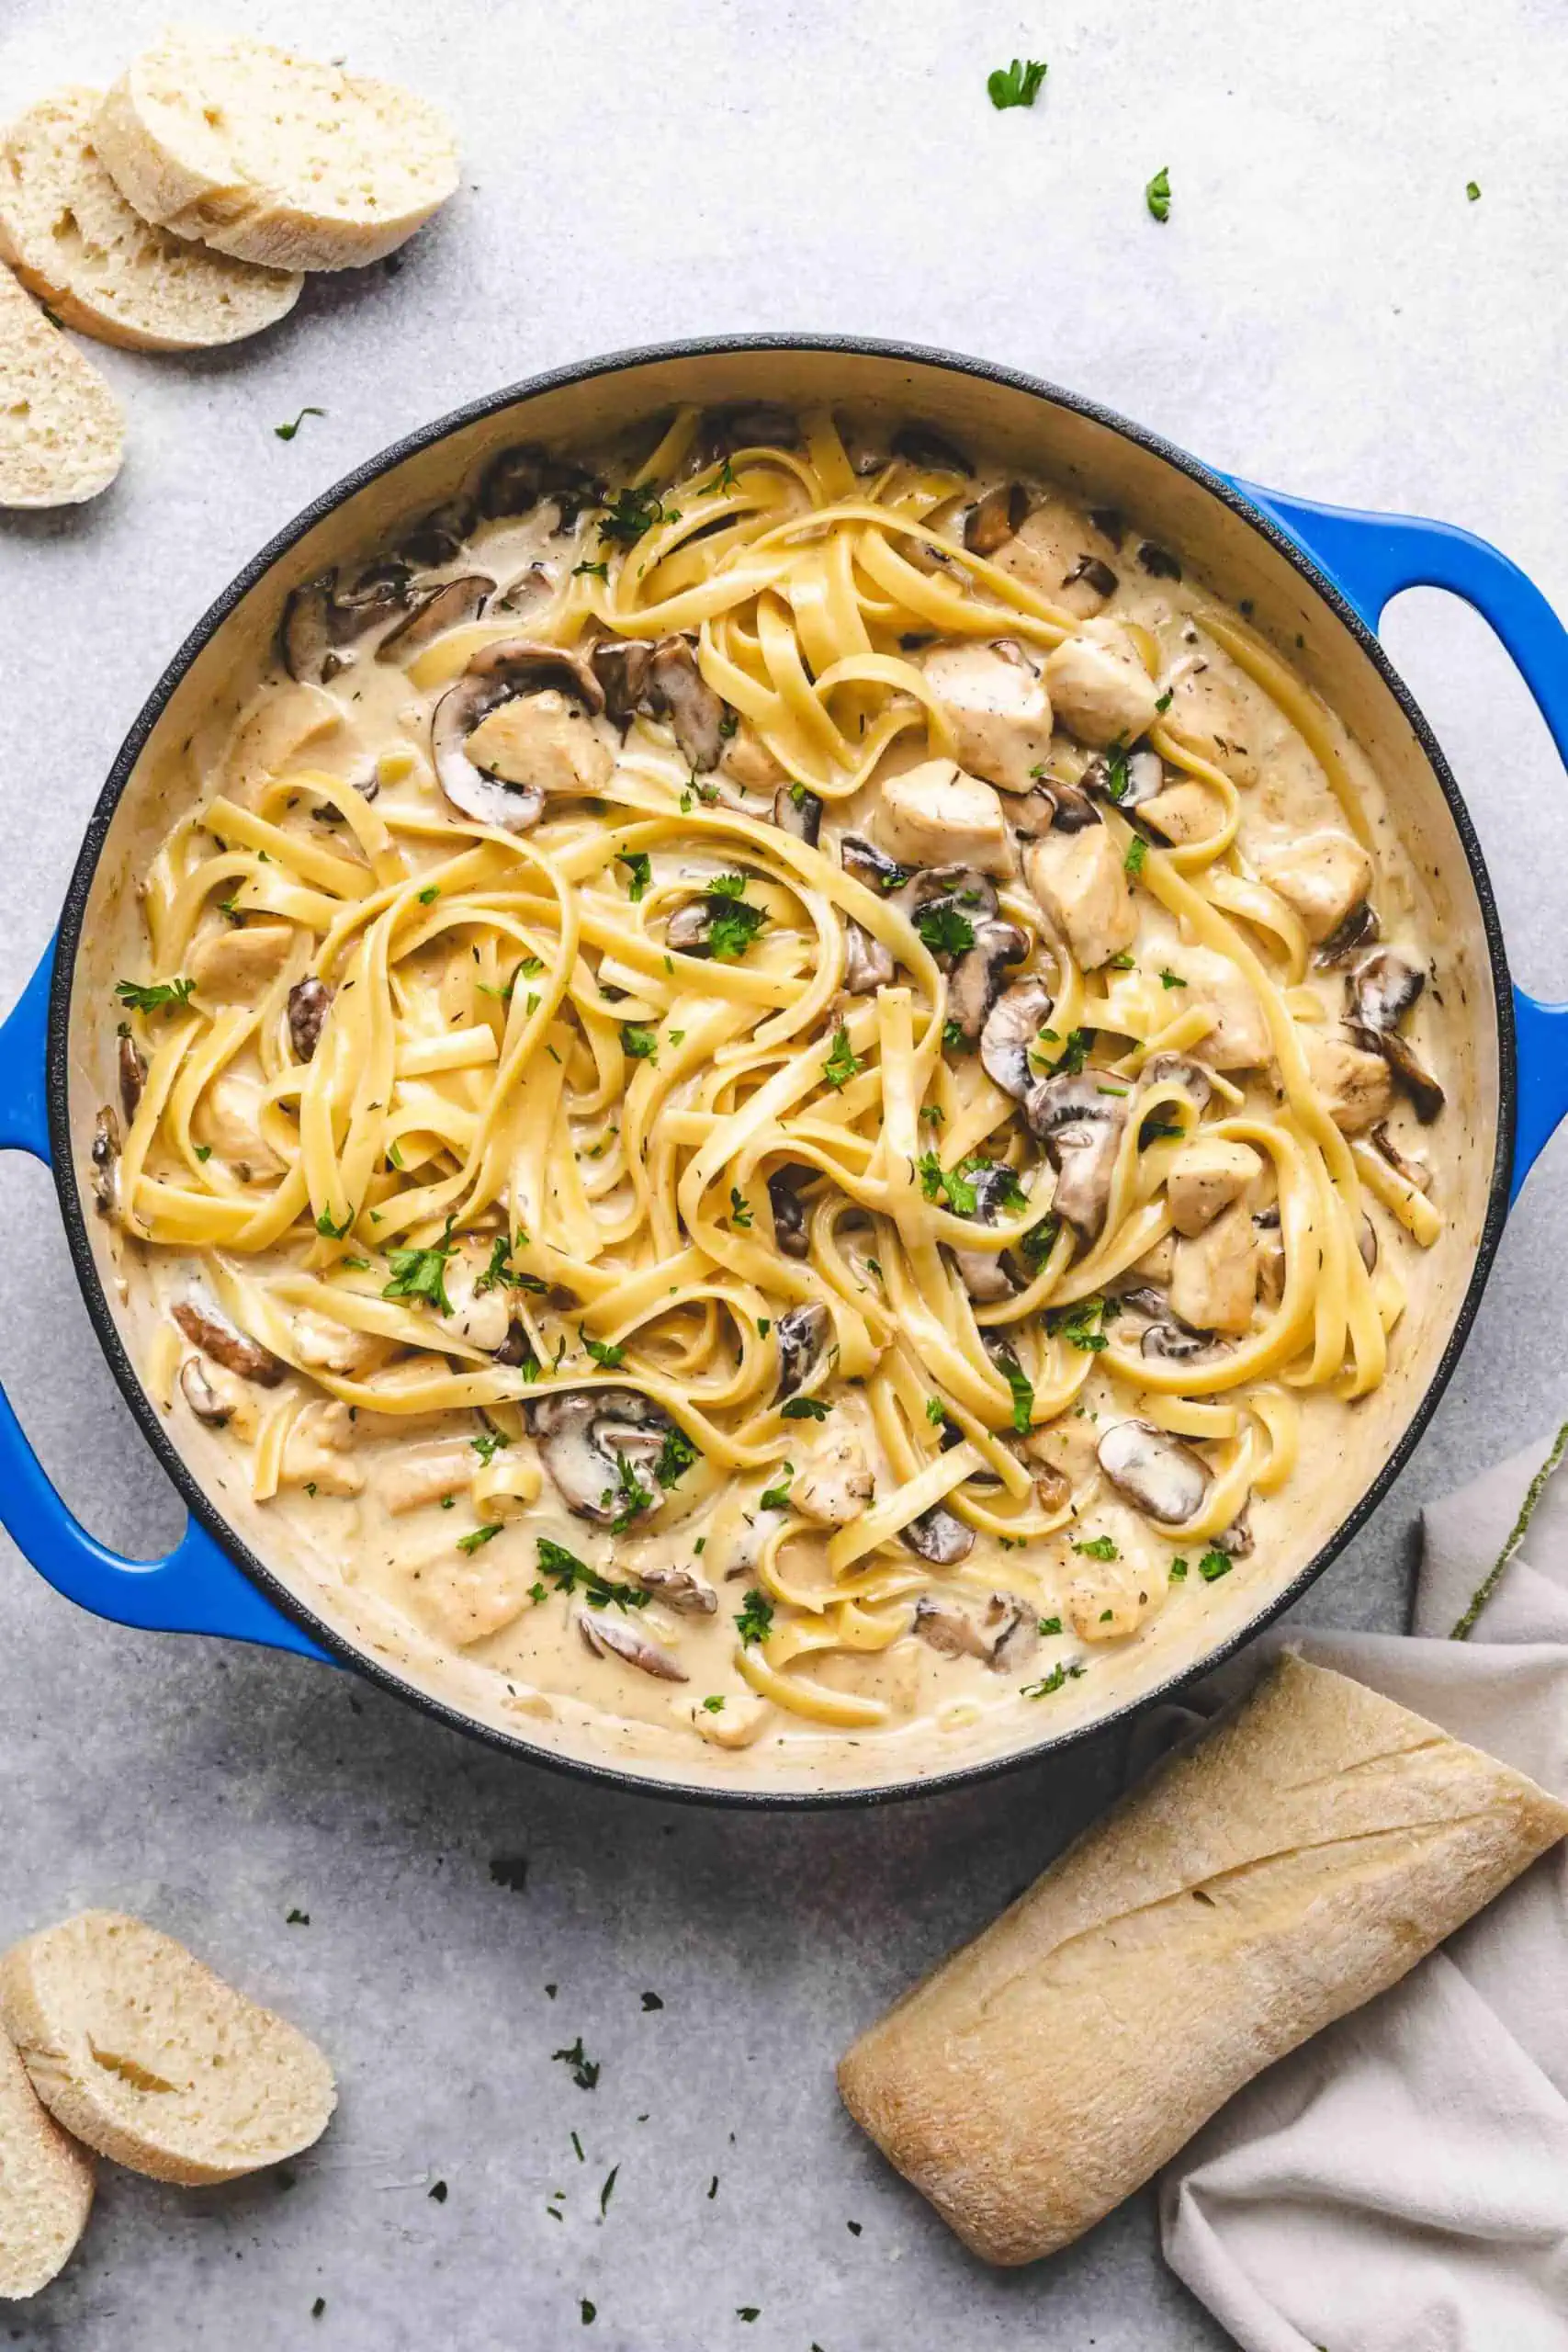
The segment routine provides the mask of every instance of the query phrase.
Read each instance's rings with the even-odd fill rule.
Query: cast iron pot
[[[1009,371],[941,352],[829,338],[747,337],[630,351],[540,377],[456,412],[376,457],[324,495],[264,548],[215,603],[170,664],[125,740],[90,821],[52,944],[0,1035],[0,1141],[51,1162],[77,1276],[98,1339],[133,1414],[192,1513],[185,1536],[165,1558],[129,1562],[93,1539],[64,1508],[0,1396],[0,1517],[21,1550],[56,1589],[99,1615],[136,1627],[223,1634],[351,1667],[460,1728],[533,1758],[628,1786],[760,1804],[866,1801],[947,1787],[1041,1755],[1170,1691],[1255,1634],[1325,1569],[1388,1490],[1433,1412],[1470,1329],[1512,1194],[1568,1104],[1568,1007],[1542,1005],[1511,986],[1493,896],[1469,817],[1437,741],[1373,634],[1387,600],[1413,583],[1450,589],[1478,607],[1506,642],[1568,759],[1568,637],[1539,590],[1484,542],[1439,524],[1311,505],[1237,483],[1096,404]],[[830,1786],[728,1757],[703,1772],[680,1756],[642,1762],[617,1753],[614,1736],[568,1737],[545,1715],[510,1713],[434,1679],[366,1634],[355,1613],[282,1555],[261,1514],[212,1495],[219,1455],[175,1430],[147,1395],[127,1343],[134,1317],[112,1285],[105,1226],[83,1203],[96,1109],[113,1095],[112,976],[137,967],[136,878],[174,810],[178,749],[197,724],[260,673],[286,594],[299,581],[381,543],[395,522],[448,497],[496,448],[518,440],[583,443],[679,401],[757,401],[879,402],[1066,481],[1090,504],[1116,504],[1183,557],[1294,659],[1375,761],[1427,894],[1429,934],[1441,940],[1450,1048],[1441,1176],[1448,1230],[1431,1256],[1430,1299],[1402,1336],[1402,1368],[1352,1419],[1334,1479],[1295,1557],[1251,1563],[1137,1645],[1118,1675],[1090,1674],[1043,1706],[1027,1747],[911,1755],[900,1741],[867,1742]]]

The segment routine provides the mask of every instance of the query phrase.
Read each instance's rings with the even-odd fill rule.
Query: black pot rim
[[[535,1765],[615,1790],[675,1802],[772,1811],[811,1811],[882,1804],[935,1796],[997,1779],[1121,1727],[1143,1709],[1169,1699],[1250,1643],[1307,1590],[1366,1523],[1410,1457],[1451,1377],[1472,1328],[1507,1213],[1517,1086],[1512,989],[1495,896],[1469,811],[1429,725],[1373,632],[1334,582],[1269,515],[1200,459],[1098,402],[1019,371],[949,351],[888,340],[790,333],[688,339],[619,351],[542,373],[466,404],[393,443],[333,484],[268,541],[205,612],[166,668],[123,741],[88,823],[62,909],[49,1006],[47,1092],[53,1176],[73,1263],[93,1327],[114,1377],[150,1446],[193,1515],[265,1596],[340,1662],[451,1728]],[[121,1342],[94,1258],[69,1134],[68,1032],[72,980],[92,883],[116,807],[152,729],[190,664],[243,598],[310,529],[365,487],[460,429],[537,395],[673,359],[805,351],[878,358],[1007,387],[1101,425],[1198,483],[1281,554],[1352,636],[1401,707],[1441,789],[1465,854],[1483,927],[1495,1000],[1498,1057],[1497,1136],[1488,1203],[1470,1279],[1439,1363],[1383,1465],[1332,1536],[1275,1597],[1224,1643],[1108,1713],[1009,1752],[933,1774],[872,1786],[797,1790],[733,1789],[664,1779],[566,1755],[491,1725],[428,1693],[358,1648],[292,1594],[230,1526],[174,1446]]]

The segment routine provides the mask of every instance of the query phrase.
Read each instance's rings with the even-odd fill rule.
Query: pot
[[[766,1804],[864,1801],[926,1792],[1033,1759],[1173,1690],[1253,1636],[1321,1574],[1389,1489],[1436,1408],[1472,1321],[1512,1194],[1568,1105],[1568,1007],[1544,1006],[1512,987],[1493,896],[1466,808],[1429,728],[1379,645],[1374,629],[1387,600],[1410,584],[1443,586],[1475,605],[1508,647],[1568,758],[1568,636],[1542,595],[1506,558],[1479,539],[1439,524],[1316,506],[1235,482],[1098,405],[1014,373],[940,352],[829,338],[749,337],[623,353],[538,378],[459,410],[376,457],[329,492],[266,546],[216,602],[175,656],[127,736],[89,823],[52,945],[0,1034],[0,1142],[51,1162],[76,1272],[99,1342],[145,1436],[191,1510],[185,1537],[164,1558],[130,1562],[93,1539],[65,1510],[0,1395],[0,1518],[21,1550],[57,1589],[103,1617],[142,1628],[224,1634],[353,1668],[463,1730],[532,1758],[630,1787]],[[863,1781],[826,1790],[746,1779],[743,1758],[722,1758],[708,1781],[568,1746],[547,1722],[441,1696],[269,1544],[265,1522],[251,1507],[216,1505],[210,1436],[176,1439],[139,1377],[129,1344],[136,1307],[114,1295],[102,1226],[84,1206],[83,1182],[96,1106],[112,1097],[113,1024],[102,1012],[136,935],[135,878],[169,819],[175,758],[196,724],[259,673],[289,588],[383,537],[394,519],[438,504],[495,449],[520,439],[588,442],[676,401],[823,402],[878,400],[1064,478],[1091,504],[1121,504],[1190,559],[1292,657],[1371,755],[1427,888],[1454,974],[1455,1080],[1443,1185],[1450,1223],[1432,1254],[1434,1279],[1399,1369],[1354,1419],[1344,1448],[1342,1491],[1303,1556],[1213,1590],[1197,1625],[1145,1644],[1114,1693],[1085,1677],[1027,1747],[913,1772],[895,1752],[865,1762]]]

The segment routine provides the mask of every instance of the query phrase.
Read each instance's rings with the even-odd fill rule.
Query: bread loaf
[[[192,2186],[234,2178],[298,2153],[317,2140],[333,2113],[336,2092],[327,2061],[303,2033],[225,1984],[179,1943],[132,1917],[94,1910],[28,1938],[0,1959],[0,2013],[39,2095],[60,2123],[99,2153],[154,2178]]]
[[[123,419],[117,397],[91,362],[48,319],[6,267],[0,264],[0,507],[45,508],[85,501],[103,491],[118,472],[123,454]]]
[[[0,2032],[0,2299],[22,2299],[37,2293],[59,2273],[82,2236],[93,2200],[96,2169],[93,2157],[61,2129],[38,2099],[21,2061],[8,2039]]]
[[[847,2052],[838,2076],[849,2110],[974,2252],[995,2264],[1026,2263],[1065,2246],[1152,2176],[1239,2086],[1322,2028],[1388,1987],[1568,1830],[1568,1809],[1524,1777],[1351,1679],[1286,1655],[1237,1713],[1168,1761],[1070,1848],[1003,1916],[906,1996]]]

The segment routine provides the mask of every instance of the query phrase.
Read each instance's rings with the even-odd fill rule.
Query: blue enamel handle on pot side
[[[127,1561],[82,1528],[50,1483],[4,1395],[0,1391],[0,1520],[28,1560],[62,1593],[103,1618],[144,1629],[215,1634],[324,1659],[330,1655],[254,1586],[194,1518],[174,1551],[153,1561]],[[1298,542],[1373,629],[1391,597],[1410,585],[1432,585],[1462,596],[1483,614],[1515,660],[1568,764],[1568,633],[1541,593],[1507,558],[1478,537],[1440,524],[1317,505],[1239,483],[1235,487]],[[1515,987],[1518,1072],[1513,1193],[1568,1109],[1568,1005],[1545,1005]],[[21,1148],[48,1164],[51,1159],[46,1097],[46,1037],[53,944],[0,1032],[0,1148]]]

